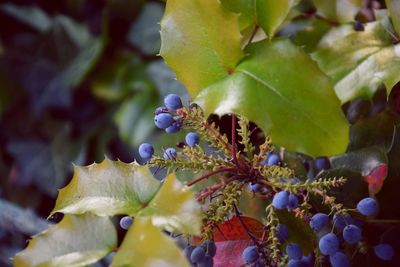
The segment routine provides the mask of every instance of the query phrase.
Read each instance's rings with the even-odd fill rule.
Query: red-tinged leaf
[[[214,258],[214,267],[236,267],[243,266],[246,264],[242,258],[242,253],[245,248],[254,244],[250,239],[246,240],[238,240],[224,241],[216,242],[217,252]]]
[[[368,183],[369,194],[373,195],[377,194],[381,189],[388,172],[388,168],[387,164],[380,164],[372,170],[371,171],[367,176],[363,176],[364,180]]]
[[[241,221],[236,216],[220,224],[216,230],[215,228],[214,235],[214,241],[241,240],[246,240],[250,238],[243,224],[245,224],[252,234],[254,236],[261,239],[264,231],[264,225],[259,221],[250,217],[241,216]]]

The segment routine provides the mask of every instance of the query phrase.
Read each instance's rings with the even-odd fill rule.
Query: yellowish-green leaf
[[[16,255],[14,259],[14,267],[32,267],[36,266],[43,267],[61,267],[65,266],[72,267],[86,266],[99,260],[104,257],[116,247],[117,243],[117,233],[111,221],[106,217],[100,217],[90,214],[82,215],[65,215],[62,221],[39,234],[33,237],[26,249]]]
[[[240,29],[243,30],[256,23],[255,1],[257,0],[221,0],[221,2],[226,9],[234,13],[239,14],[239,21]]]
[[[268,37],[271,39],[285,20],[289,13],[292,8],[299,3],[299,0],[282,0],[278,1],[274,0],[256,0],[256,7],[259,23],[264,30]]]
[[[51,214],[57,212],[77,214],[81,214],[87,212],[91,212],[98,215],[103,215],[112,216],[118,214],[125,214],[134,215],[137,211],[141,209],[151,200],[158,189],[160,183],[152,175],[147,166],[141,166],[135,162],[129,164],[118,161],[113,161],[106,159],[99,164],[94,164],[87,166],[75,166],[73,179],[67,186],[60,190],[55,207]]]
[[[331,19],[336,20],[343,23],[353,21],[356,15],[362,7],[364,0],[313,0],[314,4],[316,7],[319,14],[327,18]]]
[[[154,225],[167,229],[169,231],[173,232],[177,231],[181,233],[195,235],[199,235],[201,226],[201,207],[195,199],[194,194],[190,191],[188,187],[182,185],[176,178],[175,174],[171,174],[166,177],[165,181],[158,193],[152,200],[145,209],[141,210],[137,215],[142,217],[146,216],[150,217]]]
[[[398,0],[385,0],[386,4],[394,27],[398,35],[399,37],[400,35],[400,1]]]
[[[195,101],[202,106],[208,114],[213,112],[220,115],[234,112],[240,114],[257,123],[265,132],[271,136],[274,143],[285,147],[290,150],[302,152],[312,155],[329,155],[343,153],[348,143],[348,134],[349,126],[341,110],[339,101],[335,95],[331,81],[319,68],[317,64],[300,48],[292,44],[289,40],[276,39],[271,42],[265,41],[253,44],[248,51],[249,57],[242,61],[232,74],[227,78],[203,90]]]
[[[161,39],[162,41],[160,53],[167,63],[175,72],[178,78],[187,88],[192,97],[195,97],[201,89],[227,76],[235,67],[244,54],[243,53],[240,46],[241,38],[238,20],[238,15],[232,13],[224,9],[221,3],[217,0],[168,0],[166,6],[165,14],[161,22]]]
[[[189,266],[182,252],[175,243],[174,240],[167,236],[152,224],[151,220],[144,218],[136,218],[133,225],[130,228],[122,244],[114,258],[111,267],[187,267]]]
[[[333,29],[322,39],[315,52],[312,56],[318,63],[322,70],[330,76],[334,80],[336,94],[343,103],[358,97],[371,97],[377,89],[380,84],[385,83],[388,93],[392,88],[400,79],[400,45],[393,45],[391,36],[385,28],[383,20],[371,23],[365,24],[365,30],[360,32],[354,30],[351,25],[345,25]]]

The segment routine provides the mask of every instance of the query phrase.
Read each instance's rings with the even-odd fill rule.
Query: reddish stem
[[[197,183],[198,182],[203,180],[209,177],[218,173],[225,172],[231,172],[235,171],[235,168],[221,168],[216,170],[205,174],[192,181],[187,184],[187,186],[191,186]]]
[[[232,116],[232,120],[231,139],[232,146],[231,147],[232,151],[232,155],[234,163],[239,167],[239,165],[236,153],[236,119],[235,114],[232,113],[231,118]]]

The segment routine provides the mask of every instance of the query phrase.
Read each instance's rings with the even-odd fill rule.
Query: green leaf
[[[52,20],[43,10],[33,6],[21,6],[9,3],[0,5],[0,10],[14,17],[14,18],[40,32],[48,30],[51,26]]]
[[[400,36],[400,1],[396,0],[385,0],[388,11],[394,27],[398,35]]]
[[[38,266],[42,267],[61,266],[78,267],[93,263],[107,255],[117,244],[117,233],[111,221],[106,217],[100,217],[88,214],[74,216],[72,215],[65,215],[62,221],[58,224],[51,227],[47,230],[33,237],[26,249],[16,255],[14,259],[14,263],[15,267],[23,267]]]
[[[382,21],[365,24],[365,31],[355,31],[351,25],[344,25],[340,27],[332,29],[321,41],[313,57],[318,63],[322,70],[328,74],[333,80],[335,84],[335,91],[342,103],[360,97],[371,98],[381,83],[385,83],[389,95],[391,89],[400,79],[400,45],[392,45],[392,41],[391,36],[384,26]]]
[[[340,153],[345,150],[348,140],[348,124],[341,110],[339,102],[335,95],[329,78],[322,73],[315,62],[303,51],[285,39],[281,40],[277,39],[271,42],[264,41],[254,44],[247,52],[251,55],[244,60],[229,77],[203,90],[195,101],[205,109],[207,114],[214,112],[220,115],[232,112],[243,115],[256,123],[271,137],[275,144],[283,146],[290,150],[306,153],[312,155],[330,155]]]
[[[122,244],[114,258],[111,267],[127,266],[132,267],[151,267],[155,266],[166,267],[187,267],[189,266],[182,252],[175,243],[173,239],[170,238],[163,233],[148,220],[144,218],[135,218],[134,224],[130,228]]]
[[[159,188],[159,182],[154,178],[149,169],[145,166],[141,166],[134,162],[129,164],[118,161],[113,161],[106,159],[99,164],[94,164],[87,166],[75,166],[73,179],[67,186],[60,190],[55,207],[51,214],[57,212],[77,214],[81,214],[87,212],[91,212],[97,215],[103,215],[112,216],[118,214],[124,214],[133,215],[150,201]]]
[[[165,178],[165,181],[157,194],[146,207],[138,213],[138,216],[145,217],[143,216],[150,217],[154,225],[164,228],[171,232],[177,231],[185,234],[200,235],[201,221],[201,208],[195,199],[194,194],[190,191],[188,187],[184,187],[176,178],[175,174],[171,174]]]
[[[279,1],[273,0],[256,0],[256,7],[258,19],[261,26],[269,38],[271,39],[285,20],[289,13],[292,8],[299,3],[299,0],[283,0]]]
[[[240,29],[243,30],[256,23],[255,0],[221,0],[221,2],[226,9],[234,13],[240,14],[239,15],[239,21]]]
[[[327,18],[331,19],[336,20],[343,23],[353,21],[356,15],[363,6],[363,0],[313,0],[314,4],[316,7],[319,14]]]
[[[164,17],[161,22],[161,39],[162,41],[160,53],[167,63],[176,73],[178,78],[187,88],[192,97],[196,96],[202,88],[206,87],[227,76],[235,67],[244,54],[241,50],[240,46],[241,38],[237,15],[229,12],[222,7],[218,0],[168,0],[166,6]]]

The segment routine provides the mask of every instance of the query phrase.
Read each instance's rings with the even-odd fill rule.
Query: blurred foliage
[[[157,55],[160,47],[159,23],[165,7],[163,1],[113,0],[96,1],[76,0],[54,1],[30,0],[4,1],[0,4],[0,66],[0,191],[0,266],[11,266],[10,258],[25,246],[27,237],[46,228],[47,222],[41,221],[35,214],[46,218],[52,209],[57,190],[67,184],[72,175],[72,163],[82,165],[101,161],[106,154],[109,158],[130,162],[136,159],[136,148],[142,141],[155,139],[158,135],[152,123],[153,111],[162,97],[171,92],[179,94],[187,102],[189,98],[184,87],[175,78],[174,74]],[[168,143],[165,139],[158,142]],[[59,220],[57,215],[52,219]]]

